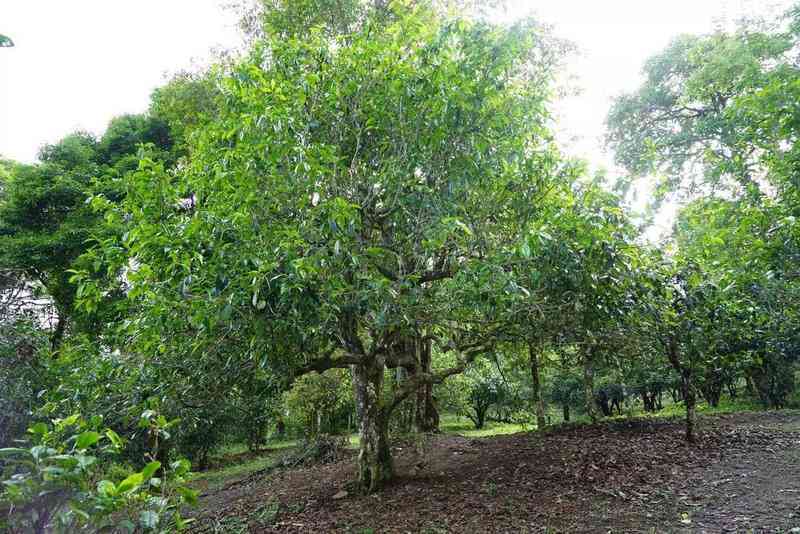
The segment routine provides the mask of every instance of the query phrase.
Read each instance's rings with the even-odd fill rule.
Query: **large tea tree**
[[[247,57],[218,80],[223,96],[218,114],[195,139],[188,164],[172,174],[146,159],[130,181],[126,207],[118,221],[131,226],[124,242],[132,259],[128,279],[140,313],[131,323],[140,354],[171,355],[173,365],[193,366],[235,342],[242,364],[289,381],[300,374],[337,367],[351,367],[360,423],[359,483],[373,491],[394,475],[387,431],[392,410],[422,384],[439,382],[464,370],[470,361],[491,349],[501,329],[496,294],[514,290],[502,260],[517,243],[520,230],[537,210],[537,198],[561,170],[548,128],[547,104],[556,49],[532,21],[506,27],[442,16],[422,3],[381,7],[364,11],[351,31],[335,35],[316,27],[299,35],[268,31]],[[418,374],[390,394],[383,388],[385,369],[415,365],[419,345],[408,338],[433,342],[436,354],[449,353],[454,364]]]

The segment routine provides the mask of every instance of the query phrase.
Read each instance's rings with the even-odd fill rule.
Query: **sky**
[[[0,155],[19,161],[34,161],[39,147],[79,128],[100,134],[110,119],[119,114],[145,111],[151,90],[164,83],[168,74],[208,62],[213,48],[232,48],[240,43],[234,12],[223,9],[224,0],[72,0],[0,0],[0,32],[14,39],[16,47],[0,49]],[[729,25],[742,15],[754,15],[769,8],[787,6],[790,0],[535,0],[510,0],[503,18],[513,18],[532,13],[554,26],[556,34],[574,42],[580,51],[566,61],[571,84],[581,92],[558,103],[557,112],[559,138],[568,154],[586,158],[594,168],[605,168],[613,172],[613,158],[602,145],[605,117],[613,97],[636,88],[641,81],[641,67],[646,59],[664,48],[678,34],[709,32],[722,23]]]

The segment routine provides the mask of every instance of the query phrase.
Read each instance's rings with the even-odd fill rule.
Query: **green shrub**
[[[156,459],[159,441],[168,439],[169,422],[152,411],[142,414],[140,425],[152,438],[155,448],[148,456],[143,470],[130,472],[109,461],[123,448],[123,440],[112,430],[100,427],[101,419],[97,417],[87,420],[77,415],[53,421],[52,425],[37,423],[28,430],[30,446],[0,449],[0,455],[6,460],[0,506],[7,513],[1,525],[10,533],[35,532],[69,533],[84,530],[112,529],[122,532],[172,532],[182,529],[189,523],[181,517],[179,507],[185,504],[196,504],[197,494],[183,484],[189,471],[189,461],[181,460],[165,465]]]

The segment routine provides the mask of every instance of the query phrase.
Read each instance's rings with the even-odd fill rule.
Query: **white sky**
[[[221,8],[222,0],[0,0],[0,32],[13,38],[17,47],[0,49],[0,155],[21,161],[34,161],[38,148],[78,128],[100,133],[111,118],[119,114],[146,110],[150,92],[164,81],[164,75],[208,59],[212,47],[231,47],[239,43],[233,14]],[[753,15],[770,7],[790,5],[790,0],[510,0],[509,17],[531,12],[555,26],[557,34],[576,43],[582,53],[570,61],[569,69],[583,93],[559,104],[560,136],[569,154],[585,157],[596,167],[611,168],[611,158],[601,145],[603,122],[612,97],[639,85],[641,67],[646,58],[664,48],[675,35],[710,31],[721,20],[730,22],[743,14]]]

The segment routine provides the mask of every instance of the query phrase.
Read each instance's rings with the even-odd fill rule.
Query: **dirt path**
[[[689,517],[692,522],[691,532],[787,532],[796,527],[800,533],[800,416],[781,413],[773,413],[737,418],[737,429],[750,432],[751,444],[760,435],[760,447],[741,446],[734,441],[728,448],[728,453],[722,461],[706,469],[686,484],[683,488],[690,488],[695,484],[695,492],[710,496]]]
[[[349,494],[342,498],[353,472],[352,460],[329,465],[279,472],[247,479],[204,498],[196,532],[350,532],[355,533],[604,532],[788,532],[800,523],[800,416],[797,412],[772,412],[704,418],[699,443],[692,447],[683,442],[680,422],[643,420],[558,428],[546,434],[531,433],[483,439],[441,436],[430,445],[428,459],[424,464],[411,446],[396,449],[398,480],[378,495],[364,496]]]

